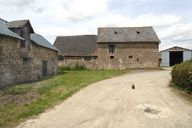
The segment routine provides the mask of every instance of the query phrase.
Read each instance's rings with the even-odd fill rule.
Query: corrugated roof
[[[58,51],[58,49],[53,46],[50,42],[45,39],[45,38],[38,34],[33,33],[31,34],[30,35],[30,39],[35,43],[40,46],[42,46],[53,50]]]
[[[5,35],[19,39],[24,40],[24,39],[15,33],[8,29],[7,25],[3,23],[5,22],[1,20],[0,21],[0,34]]]
[[[98,28],[98,37],[97,42],[129,42],[160,42],[160,41],[157,36],[153,28],[151,27],[109,27],[105,28]]]
[[[96,56],[97,44],[96,39],[97,41],[97,36],[95,35],[79,35],[77,36],[58,36],[55,41],[54,44],[55,47],[59,49],[62,53],[63,55],[68,56]]]
[[[34,32],[34,31],[31,24],[29,20],[19,20],[17,21],[13,21],[7,22],[8,29],[9,28],[19,28],[25,26],[28,22],[31,28],[31,32],[35,33]]]
[[[170,51],[192,51],[191,49],[189,49],[177,46],[175,46],[161,51],[159,52]]]

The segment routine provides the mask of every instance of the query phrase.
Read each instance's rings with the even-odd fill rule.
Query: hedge
[[[174,66],[172,71],[171,73],[172,77],[172,81],[175,85],[180,87],[189,93],[191,93],[192,91],[192,60],[188,60],[190,61],[186,61],[180,64],[178,64]]]

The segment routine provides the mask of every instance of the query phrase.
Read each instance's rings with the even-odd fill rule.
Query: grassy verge
[[[52,78],[47,79],[40,82],[25,84],[18,85],[10,87],[0,91],[0,127],[6,127],[6,128],[15,126],[20,122],[34,115],[36,115],[55,105],[69,97],[73,94],[78,91],[82,88],[94,82],[109,78],[125,73],[125,71],[109,70],[102,70],[98,71],[88,70],[83,70],[79,71],[70,69],[71,70],[67,70],[63,68],[61,68],[58,75]]]
[[[182,87],[182,86],[179,85],[174,83],[175,82],[170,82],[169,85],[171,87],[178,90],[180,92],[185,95],[192,97],[192,91]]]

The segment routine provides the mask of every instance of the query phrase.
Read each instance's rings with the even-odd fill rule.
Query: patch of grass
[[[173,83],[175,82],[171,82],[170,81],[169,86],[175,88],[188,94],[192,96],[192,90],[187,88],[182,88],[184,87],[178,84]]]
[[[65,68],[60,68],[59,71],[58,75],[49,79],[34,83],[24,84],[14,86],[6,88],[0,92],[0,127],[13,127],[15,126],[22,121],[34,115],[36,115],[57,104],[61,102],[72,95],[78,91],[82,88],[94,82],[109,78],[125,73],[125,71],[113,70],[102,70],[96,71],[83,69],[83,71],[81,68],[75,69],[66,70]],[[11,100],[6,100],[9,99]]]
[[[68,70],[79,71],[90,70],[88,69],[83,65],[76,64],[74,67],[69,66],[61,67],[58,68],[58,74],[62,74],[66,72],[62,72]]]
[[[13,94],[24,94],[31,90],[32,88],[32,86],[26,85],[18,85],[14,87],[8,87],[10,88],[3,89],[3,93],[4,95]]]

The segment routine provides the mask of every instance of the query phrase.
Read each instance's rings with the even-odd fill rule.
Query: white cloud
[[[128,1],[118,0],[57,0],[53,1],[47,0],[0,0],[0,8],[1,16],[7,20],[11,20],[30,19],[35,31],[36,32],[43,35],[47,38],[53,43],[54,40],[57,35],[64,35],[91,34],[97,34],[97,27],[118,27],[141,26],[154,26],[155,29],[161,41],[160,49],[163,49],[173,45],[180,45],[192,48],[192,45],[190,44],[192,32],[192,25],[191,20],[187,21],[181,15],[165,13],[157,14],[156,12],[152,12],[144,14],[137,14],[133,17],[129,15],[129,12],[118,12],[109,8],[109,4],[115,4],[119,2],[123,5],[129,7],[140,7],[141,9],[140,4],[148,5],[147,3],[154,2],[154,0],[150,0],[150,2],[147,0],[132,0]],[[162,1],[158,0],[155,2]],[[134,13],[133,11],[130,13]]]

